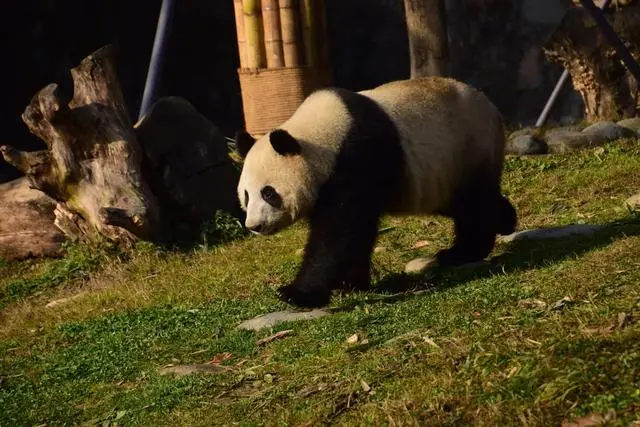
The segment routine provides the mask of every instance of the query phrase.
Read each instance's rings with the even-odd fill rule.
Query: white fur
[[[359,93],[375,101],[391,118],[399,131],[406,164],[404,189],[401,202],[391,213],[400,214],[433,213],[448,205],[460,179],[468,172],[478,167],[491,167],[500,172],[503,159],[504,139],[501,116],[497,110],[483,94],[464,84],[450,79],[428,78],[393,82]],[[238,186],[238,193],[242,207],[247,211],[246,226],[250,229],[259,224],[264,227],[259,234],[272,234],[307,215],[313,206],[317,191],[331,173],[336,156],[351,126],[350,114],[340,98],[334,92],[323,90],[310,95],[292,116],[280,128],[286,130],[301,143],[302,156],[280,156],[273,150],[267,135],[258,140],[247,154]],[[283,209],[274,208],[261,199],[260,190],[267,185],[273,186],[283,199]],[[244,206],[245,190],[249,195],[249,204]]]

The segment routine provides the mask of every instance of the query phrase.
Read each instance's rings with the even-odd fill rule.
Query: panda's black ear
[[[257,140],[244,130],[240,130],[236,133],[235,138],[236,146],[236,150],[241,157],[245,158],[248,152]]]
[[[296,155],[300,154],[301,150],[300,143],[285,130],[277,129],[272,131],[269,136],[271,144],[275,151],[281,155],[285,156],[290,155]]]

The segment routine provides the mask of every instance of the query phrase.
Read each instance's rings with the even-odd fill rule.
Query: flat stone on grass
[[[180,377],[192,374],[198,374],[196,373],[207,374],[214,374],[224,372],[228,369],[222,366],[207,364],[189,364],[185,365],[168,366],[160,369],[159,374],[162,375],[170,375],[172,374]]]
[[[625,205],[630,209],[634,211],[640,211],[640,193],[638,193],[630,197],[625,201]]]
[[[291,321],[310,320],[330,315],[332,312],[328,309],[316,309],[309,311],[302,311],[288,310],[270,313],[258,316],[252,319],[246,320],[236,327],[239,329],[258,331],[265,328],[271,328],[283,322]]]
[[[558,227],[553,227],[536,229],[519,231],[506,236],[499,236],[496,241],[507,243],[529,238],[532,239],[541,239],[560,238],[575,235],[590,235],[600,230],[600,226],[585,224],[573,224],[568,226]]]

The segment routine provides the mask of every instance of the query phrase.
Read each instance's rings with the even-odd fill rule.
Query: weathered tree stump
[[[582,96],[585,107],[585,118],[589,121],[614,120],[637,115],[640,110],[639,88],[638,83],[616,56],[614,49],[610,46],[587,11],[580,7],[571,7],[547,42],[544,51],[550,60],[560,64],[569,71],[573,86]],[[635,59],[640,61],[640,3],[635,3],[605,11],[607,19],[617,33],[626,43]]]
[[[6,160],[25,174],[31,185],[56,201],[55,225],[71,238],[86,241],[105,239],[127,247],[138,239],[157,241],[164,239],[166,230],[177,225],[175,221],[198,223],[209,217],[219,208],[235,215],[238,211],[235,190],[239,173],[233,166],[228,154],[226,141],[213,124],[199,114],[187,101],[176,98],[161,99],[134,129],[127,112],[115,70],[113,48],[105,46],[87,57],[71,72],[73,83],[73,96],[68,98],[57,84],[49,84],[34,96],[22,116],[30,131],[46,143],[48,149],[34,152],[22,152],[8,146],[0,146],[0,151]]]
[[[28,180],[24,177],[0,185],[0,258],[7,261],[21,260],[26,258],[58,255],[65,238],[63,234],[54,224],[54,215],[55,201],[40,191],[30,188]]]

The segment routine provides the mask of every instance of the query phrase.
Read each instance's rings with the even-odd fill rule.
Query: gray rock
[[[243,322],[236,327],[239,329],[258,331],[265,328],[269,328],[283,322],[290,321],[309,320],[327,316],[333,313],[328,309],[315,309],[310,311],[289,311],[289,310],[270,313],[253,318]]]
[[[633,117],[635,118],[630,118],[621,120],[617,122],[617,126],[618,125],[633,131],[640,135],[640,117]]]
[[[566,226],[544,228],[519,231],[506,236],[498,236],[497,241],[505,243],[526,239],[545,239],[566,237],[572,235],[590,235],[600,230],[600,226],[585,224],[574,224]]]
[[[508,137],[509,141],[510,140],[519,136],[526,135],[530,135],[536,132],[537,128],[530,126],[529,127],[525,127],[512,132]]]
[[[545,139],[548,139],[560,135],[569,134],[581,131],[581,126],[577,125],[572,125],[556,127],[551,129],[547,130],[544,135]]]
[[[632,130],[609,121],[603,121],[591,125],[581,131],[585,134],[596,135],[608,141],[613,141],[617,139],[634,137],[637,136],[636,132]]]
[[[505,150],[507,154],[521,155],[536,154],[544,154],[547,152],[548,148],[544,141],[532,135],[519,135],[508,140]]]
[[[546,136],[546,143],[548,148],[548,152],[553,153],[565,153],[585,148],[600,146],[610,141],[602,135],[575,131],[554,132],[551,136]]]
[[[438,263],[436,259],[431,257],[422,257],[411,260],[407,263],[405,267],[405,273],[410,274],[421,274],[426,272],[430,269],[436,267]]]
[[[630,197],[625,201],[625,205],[630,209],[634,211],[640,211],[640,193],[638,193]]]

